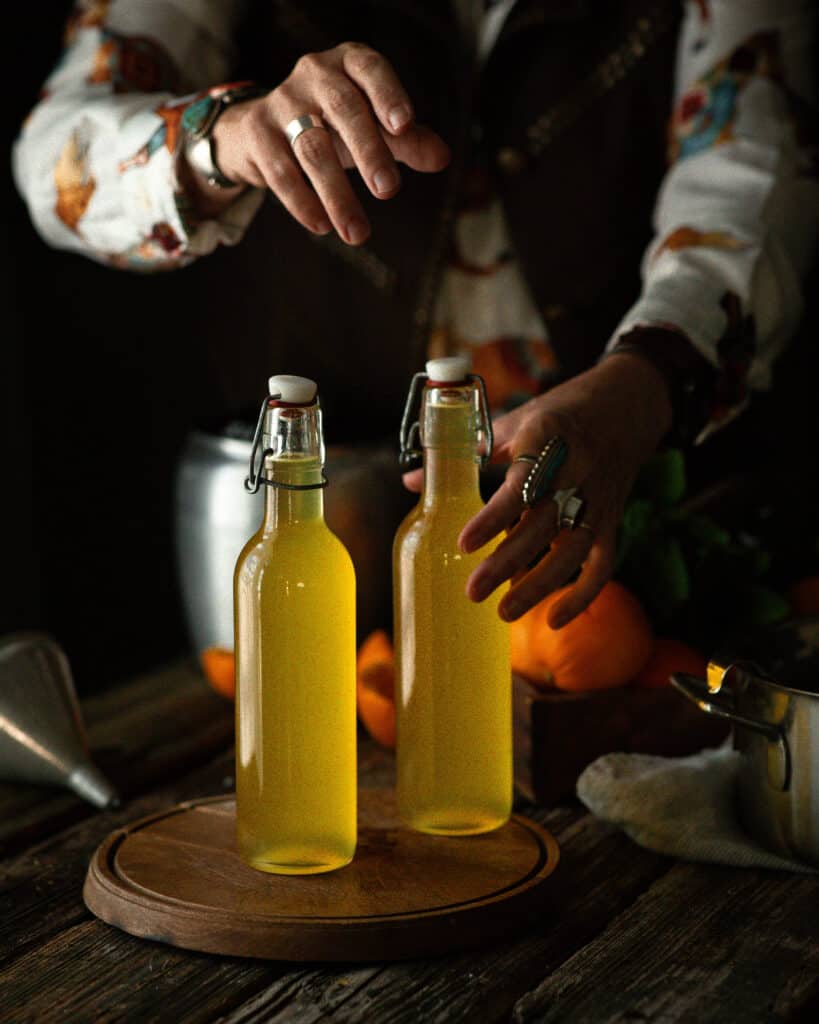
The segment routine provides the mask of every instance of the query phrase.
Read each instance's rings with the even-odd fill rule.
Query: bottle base
[[[402,815],[403,820],[413,830],[433,835],[452,836],[466,836],[480,834],[496,830],[506,824],[510,815],[471,815],[455,813],[435,812],[423,814]]]
[[[260,871],[273,874],[290,875],[310,875],[330,872],[342,868],[351,862],[353,858],[349,857],[345,859],[331,862],[289,862],[285,863],[263,859],[243,857],[244,862],[254,869]]]
[[[328,849],[301,847],[279,847],[260,844],[255,844],[249,847],[239,843],[239,853],[245,863],[256,870],[272,874],[295,875],[309,875],[329,872],[342,868],[352,861],[354,854],[354,848]]]

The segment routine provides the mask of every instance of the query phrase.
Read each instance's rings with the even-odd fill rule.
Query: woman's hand
[[[332,49],[302,56],[287,79],[264,97],[228,107],[215,123],[213,138],[216,161],[223,174],[237,183],[269,188],[298,222],[319,236],[335,229],[344,241],[355,246],[365,241],[370,231],[368,220],[348,181],[345,168],[357,168],[372,194],[381,200],[393,197],[401,187],[397,161],[423,173],[442,170],[450,160],[448,146],[431,130],[415,123],[411,101],[388,61],[377,52],[360,43],[344,43]],[[306,115],[319,115],[328,130],[314,127],[303,132],[291,147],[284,130],[293,119]],[[204,189],[209,199],[216,199],[215,190]]]
[[[480,512],[463,527],[458,544],[466,553],[475,551],[503,532],[507,534],[492,554],[475,569],[467,582],[467,596],[481,602],[508,579],[514,582],[500,603],[499,613],[507,622],[518,618],[549,593],[565,584],[580,569],[580,576],[550,612],[550,626],[560,628],[586,608],[613,573],[617,526],[636,474],[670,427],[672,412],[667,386],[661,372],[641,357],[623,352],[611,357],[497,420],[492,461],[511,463],[518,454],[537,455],[551,436],[561,436],[568,444],[568,456],[554,478],[551,491],[577,486],[586,503],[581,520],[589,527],[558,531],[556,503],[547,495],[531,509],[524,509],[521,488],[532,467],[528,462],[512,463],[502,484]],[[419,470],[404,479],[413,490],[419,485]]]

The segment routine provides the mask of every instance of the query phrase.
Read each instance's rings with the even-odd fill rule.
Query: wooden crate
[[[540,804],[548,804],[573,795],[577,778],[588,764],[603,754],[614,752],[634,752],[672,756],[681,756],[721,744],[731,728],[725,720],[706,715],[671,686],[654,689],[623,688],[577,693],[538,690],[522,677],[514,675],[513,682],[515,781],[521,794]]]

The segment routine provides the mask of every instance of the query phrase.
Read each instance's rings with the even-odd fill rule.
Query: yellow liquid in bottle
[[[512,801],[512,738],[511,677],[508,626],[497,615],[500,592],[477,605],[464,595],[469,573],[492,551],[492,544],[467,556],[459,551],[456,541],[463,526],[481,507],[474,447],[451,451],[425,452],[426,495],[398,529],[394,545],[394,596],[397,678],[397,798],[400,815],[409,826],[423,832],[457,835],[480,833],[499,827],[509,819]]]
[[[324,522],[322,490],[275,490],[275,514],[267,513],[264,527],[247,543],[236,564],[235,583],[237,698],[236,759],[237,824],[240,855],[254,868],[272,873],[309,874],[332,870],[351,862],[356,842],[355,578],[350,555]],[[275,479],[296,484],[316,481],[321,469],[316,459],[281,457],[273,460]]]

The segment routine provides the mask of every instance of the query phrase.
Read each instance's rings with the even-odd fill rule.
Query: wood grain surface
[[[186,803],[117,830],[102,843],[91,860],[84,888],[85,905],[103,920],[135,935],[199,951],[274,959],[328,961],[390,960],[449,952],[494,940],[525,923],[544,903],[546,881],[558,864],[558,846],[550,833],[532,821],[515,815],[502,829],[466,838],[431,836],[408,830],[397,818],[392,790],[370,789],[360,793],[358,846],[352,863],[339,870],[315,876],[272,875],[253,870],[240,859],[235,844],[235,803],[233,798],[216,798]]]
[[[549,829],[561,846],[560,866],[547,884],[548,902],[503,941],[454,954],[371,964],[299,964],[198,953],[137,938],[94,918],[82,903],[82,886],[90,859],[105,835],[135,820],[207,794],[226,796],[233,787],[232,706],[215,697],[193,665],[180,665],[145,676],[83,705],[95,751],[127,798],[122,807],[99,813],[61,790],[0,786],[0,825],[8,853],[0,865],[0,1020],[4,1024],[345,1024],[496,1024],[547,1020],[578,1024],[692,1024],[815,1024],[819,1016],[819,877],[679,863],[637,846],[620,831],[595,819],[575,799],[542,808],[521,800],[515,809]],[[359,749],[360,786],[389,787],[394,773],[393,757],[362,737]]]

